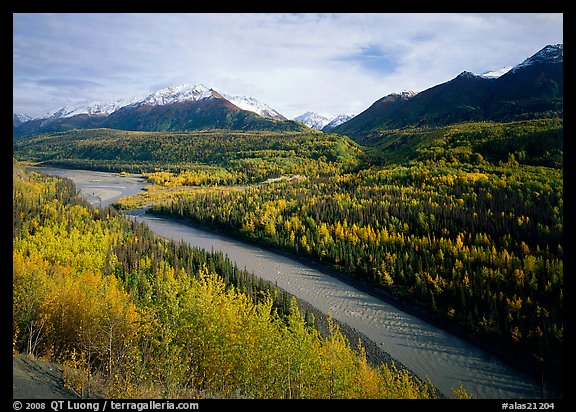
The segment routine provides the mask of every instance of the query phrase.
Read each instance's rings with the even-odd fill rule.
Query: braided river
[[[193,246],[225,253],[239,268],[248,270],[258,277],[268,280],[327,315],[361,333],[385,352],[422,379],[429,379],[434,386],[447,397],[452,397],[452,389],[462,385],[473,397],[493,399],[540,399],[557,397],[551,390],[521,371],[511,366],[493,354],[467,341],[401,310],[391,304],[358,289],[323,271],[308,265],[300,260],[208,230],[191,227],[179,221],[139,212],[129,212],[130,218],[146,223],[156,234],[165,238],[186,242]],[[95,207],[104,207],[123,197],[139,193],[147,184],[141,177],[125,176],[115,173],[49,168],[31,168],[39,172],[64,176],[73,180],[81,194]]]

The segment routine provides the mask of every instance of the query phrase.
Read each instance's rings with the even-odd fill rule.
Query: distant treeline
[[[303,173],[308,176],[331,174],[342,168],[356,167],[363,155],[362,150],[351,140],[342,136],[325,134],[311,130],[306,132],[280,132],[214,130],[185,133],[133,132],[108,129],[88,129],[49,134],[19,139],[14,142],[14,154],[16,159],[38,162],[49,166],[135,173],[195,171],[208,165],[228,171],[218,184],[241,184],[261,181],[287,174]]]

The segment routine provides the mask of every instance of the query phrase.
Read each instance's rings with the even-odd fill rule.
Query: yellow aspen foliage
[[[88,207],[49,200],[56,192],[39,184],[36,193],[38,208],[16,209],[15,219],[22,219],[22,229],[14,239],[14,345],[62,361],[78,373],[70,375],[70,382],[81,392],[100,381],[103,397],[169,397],[340,398],[426,398],[432,396],[431,386],[414,378],[411,374],[392,365],[369,365],[361,341],[354,350],[334,322],[329,321],[329,332],[323,335],[305,319],[295,299],[286,302],[254,282],[238,277],[238,270],[220,274],[220,261],[158,238],[112,211],[96,214]],[[173,197],[174,203],[165,202],[165,210],[196,211],[224,226],[229,220],[256,238],[264,233],[269,238],[287,239],[313,256],[337,252],[345,265],[362,271],[364,266],[384,284],[393,284],[393,277],[401,289],[409,279],[409,270],[422,274],[431,292],[440,294],[447,286],[440,266],[436,273],[415,266],[425,264],[414,251],[430,253],[432,264],[438,264],[437,239],[422,237],[410,220],[410,213],[422,206],[415,194],[420,186],[416,180],[433,178],[410,167],[402,172],[416,183],[408,186],[389,186],[390,193],[383,192],[377,182],[366,187],[367,198],[359,200],[355,191],[359,176],[335,175],[333,179],[350,189],[333,197],[310,194],[309,190],[332,190],[333,178],[270,182],[237,190],[196,189]],[[209,183],[211,173],[197,170],[188,173],[156,175],[157,183],[173,185]],[[256,162],[243,162],[251,179],[264,178],[266,173],[278,173],[281,165]],[[470,258],[460,255],[455,265],[458,280],[465,278],[464,264],[474,280]],[[430,210],[421,216],[438,215],[434,208],[451,204],[428,192]],[[391,179],[396,172],[390,169],[366,174],[365,179]],[[449,253],[454,237],[445,232],[444,261],[454,262],[455,257]],[[333,165],[315,166],[315,176]],[[18,191],[18,202],[27,196]],[[439,227],[450,222],[438,219]],[[36,218],[33,232],[30,224]]]

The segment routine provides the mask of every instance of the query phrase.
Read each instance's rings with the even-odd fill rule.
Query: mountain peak
[[[334,128],[348,121],[354,117],[354,114],[341,114],[332,119],[329,123],[325,125],[322,129],[323,132],[329,131]]]
[[[196,84],[192,85],[188,84],[182,84],[180,85],[161,89],[151,94],[142,101],[137,104],[140,105],[156,105],[160,106],[187,101],[195,101],[207,98],[213,97],[213,90],[201,84]]]
[[[485,78],[494,79],[500,77],[505,74],[513,68],[511,67],[503,67],[503,68],[495,70],[486,71],[479,75],[481,77]]]
[[[482,77],[472,72],[468,71],[463,71],[455,78],[477,78]]]
[[[312,128],[318,130],[324,131],[328,131],[341,124],[351,119],[355,115],[351,114],[342,114],[335,116],[328,114],[324,113],[320,113],[309,111],[292,119],[298,121]]]
[[[558,44],[554,45],[548,45],[513,68],[512,71],[516,71],[516,70],[537,64],[548,63],[563,63],[563,44]]]
[[[314,129],[320,130],[326,126],[334,117],[331,115],[323,113],[319,113],[308,111],[307,112],[294,118],[293,120],[299,121]]]
[[[29,116],[25,114],[17,113],[13,113],[13,126],[17,126],[33,119]]]
[[[411,91],[403,91],[400,93],[392,93],[384,97],[379,101],[383,102],[393,102],[407,100],[415,96],[418,93]]]
[[[333,132],[347,135],[361,144],[378,144],[382,135],[382,130],[408,127],[435,126],[474,121],[508,121],[512,120],[563,116],[563,44],[547,46],[517,66],[521,70],[511,70],[502,75],[495,76],[477,75],[469,71],[463,71],[456,78],[420,92],[412,97],[407,93],[389,95],[378,100],[366,110],[340,126],[336,127]]]
[[[41,132],[63,131],[72,128],[87,128],[106,127],[114,129],[156,131],[189,130],[201,128],[214,128],[280,130],[300,130],[303,126],[289,121],[278,112],[267,105],[253,98],[244,96],[233,96],[219,92],[200,83],[173,86],[158,90],[143,98],[141,97],[114,103],[97,103],[75,107],[64,107],[54,111],[41,118],[26,121],[15,116],[13,122],[14,136],[23,136]]]
[[[243,96],[234,96],[226,94],[222,94],[222,97],[229,101],[241,109],[253,112],[261,116],[273,119],[286,120],[284,116],[274,109],[266,104],[251,97]]]
[[[35,119],[42,120],[44,124],[80,115],[87,115],[91,117],[105,117],[125,107],[139,107],[166,106],[177,103],[196,101],[207,99],[221,99],[229,102],[240,109],[253,112],[268,119],[287,120],[279,112],[267,105],[251,97],[230,95],[219,92],[200,83],[190,84],[185,83],[175,86],[167,87],[156,91],[145,97],[136,96],[111,102],[94,102],[75,106],[69,105],[49,112]],[[33,119],[15,118],[13,123],[17,126]]]
[[[84,104],[73,106],[69,105],[47,113],[38,119],[52,120],[72,117],[78,115],[103,116],[108,115],[122,107],[132,104],[140,100],[138,97],[131,97],[109,102],[96,101]]]

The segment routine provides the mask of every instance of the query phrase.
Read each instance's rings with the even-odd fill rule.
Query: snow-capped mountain
[[[121,99],[111,102],[104,102],[98,101],[76,106],[66,106],[56,110],[48,112],[36,119],[42,119],[51,120],[63,118],[69,118],[78,115],[89,115],[93,116],[108,115],[121,108],[139,101],[141,97],[133,97]]]
[[[526,59],[521,63],[513,67],[504,67],[500,69],[485,72],[477,76],[487,78],[498,78],[511,71],[514,72],[520,69],[539,63],[559,63],[563,62],[563,44],[559,44],[555,45],[548,45],[532,56]]]
[[[32,120],[32,117],[29,116],[25,114],[18,113],[14,113],[13,116],[13,127],[15,127],[28,121]]]
[[[161,89],[151,94],[141,101],[133,103],[136,105],[147,105],[158,106],[167,105],[180,102],[189,101],[197,101],[199,100],[213,97],[213,89],[207,87],[201,84],[196,84],[192,85],[186,84]]]
[[[267,118],[278,119],[285,120],[286,118],[281,114],[270,106],[251,97],[243,96],[234,96],[227,94],[222,93],[221,95],[228,100],[241,109],[253,112]]]
[[[510,71],[514,72],[520,68],[524,68],[537,63],[548,62],[546,63],[557,62],[563,62],[563,44],[558,44],[556,45],[548,45],[534,55],[528,58],[521,63],[513,67],[504,67],[500,69],[485,72],[479,75],[480,77],[489,78],[498,78]]]
[[[384,102],[388,102],[403,101],[408,100],[414,97],[417,93],[413,91],[403,91],[399,93],[392,93],[388,95],[381,99]],[[463,72],[458,76],[466,76],[470,75],[475,76],[473,73],[467,72]]]
[[[320,130],[326,126],[334,117],[334,116],[327,114],[322,114],[310,111],[305,113],[294,118],[293,120],[299,121],[310,127],[315,129]]]
[[[529,66],[541,63],[563,63],[563,44],[557,44],[555,45],[548,45],[535,54],[526,59],[521,63],[515,66],[510,71],[515,72],[520,69],[525,68]]]
[[[189,101],[197,101],[212,98],[224,98],[241,109],[253,112],[264,117],[276,119],[286,119],[280,113],[268,105],[252,97],[242,96],[236,96],[225,93],[220,93],[213,89],[207,87],[202,84],[182,84],[182,85],[161,89],[150,95],[142,101],[137,103],[137,105],[164,105]]]
[[[169,131],[191,130],[202,128],[257,129],[261,128],[291,130],[305,127],[301,123],[316,129],[328,130],[335,126],[337,133],[360,134],[377,127],[381,128],[428,124],[433,125],[459,121],[502,120],[559,114],[563,113],[563,44],[547,46],[511,69],[505,68],[480,75],[464,71],[454,79],[417,94],[409,91],[390,94],[380,99],[363,112],[351,118],[308,112],[295,118],[298,122],[286,120],[281,114],[267,105],[251,97],[230,95],[199,84],[184,84],[158,90],[145,97],[124,99],[109,103],[97,102],[73,107],[67,106],[30,120],[25,117],[13,117],[14,136],[24,136],[47,132],[55,132],[77,128],[89,128],[106,127],[128,130]]]
[[[498,76],[481,76],[465,70],[453,79],[415,94],[406,92],[401,94],[391,94],[376,101],[368,109],[331,131],[335,133],[345,134],[363,144],[378,144],[382,135],[380,130],[418,126],[435,126],[473,121],[508,121],[523,119],[563,116],[563,44],[547,46],[512,69]]]
[[[334,118],[327,124],[322,128],[322,131],[328,131],[348,121],[354,117],[354,115],[342,114],[343,115],[339,115]]]
[[[312,128],[323,131],[328,131],[333,128],[349,120],[355,116],[348,114],[343,114],[336,116],[331,115],[323,113],[318,113],[309,111],[292,119],[298,121],[299,121]]]
[[[183,84],[158,90],[145,97],[125,99],[110,103],[99,102],[75,107],[64,107],[49,113],[41,118],[33,119],[21,124],[14,124],[14,136],[24,136],[38,133],[63,131],[72,128],[96,128],[103,127],[127,130],[158,131],[175,131],[217,128],[253,130],[299,130],[304,127],[296,122],[289,121],[276,110],[252,97],[224,94],[198,83],[196,84]]]
[[[131,106],[162,106],[189,101],[197,101],[212,98],[224,98],[243,110],[247,110],[268,118],[285,120],[284,116],[270,106],[251,97],[230,95],[218,92],[201,84],[181,84],[181,85],[164,88],[156,91],[143,98],[138,96],[122,99],[111,102],[95,102],[74,106],[66,106],[46,113],[35,119],[43,119],[47,121],[51,121],[59,119],[68,118],[79,115],[100,116],[109,115],[124,107]],[[33,120],[29,117],[21,122]]]

